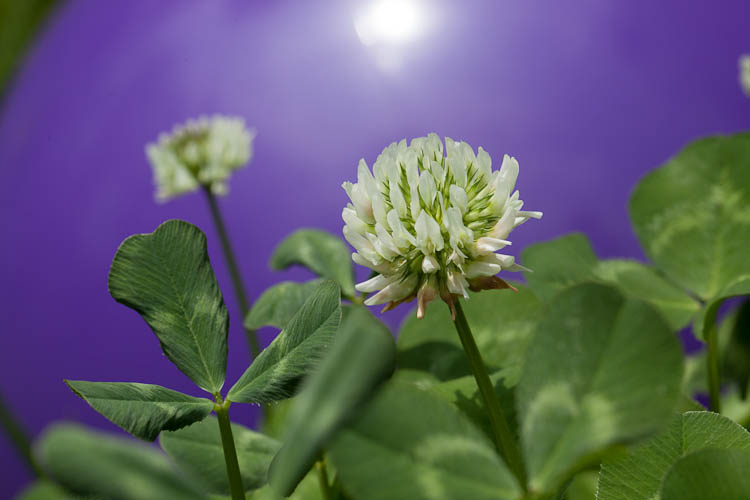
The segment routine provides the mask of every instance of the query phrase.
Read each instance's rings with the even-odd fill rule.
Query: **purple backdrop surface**
[[[587,232],[601,256],[643,257],[627,220],[626,201],[637,179],[695,137],[747,128],[750,108],[737,87],[737,56],[750,48],[747,0],[598,2],[506,1],[425,2],[434,22],[421,38],[401,45],[363,46],[354,29],[353,16],[362,6],[346,2],[110,2],[83,0],[68,3],[48,26],[9,93],[0,117],[0,224],[3,229],[1,282],[0,390],[35,434],[54,419],[77,419],[105,429],[113,427],[65,388],[62,378],[151,382],[196,394],[189,381],[161,355],[155,338],[136,313],[114,302],[106,291],[107,268],[118,245],[128,234],[151,231],[164,219],[182,217],[207,230],[212,259],[232,314],[228,380],[235,380],[246,366],[246,350],[229,281],[202,198],[195,194],[161,206],[153,202],[150,172],[143,155],[144,144],[175,123],[202,113],[222,112],[241,115],[258,131],[255,160],[232,179],[230,196],[222,201],[252,299],[277,280],[304,277],[305,272],[271,273],[266,266],[272,247],[291,230],[307,225],[340,233],[340,211],[346,200],[340,182],[354,178],[357,161],[363,156],[370,162],[390,141],[436,132],[483,146],[497,159],[509,152],[521,161],[519,187],[529,209],[545,211],[545,217],[514,232],[514,252],[531,242],[576,230]],[[28,477],[2,437],[0,498],[8,498]],[[236,411],[239,421],[252,422],[252,411]],[[388,318],[393,325],[406,313],[403,309]]]

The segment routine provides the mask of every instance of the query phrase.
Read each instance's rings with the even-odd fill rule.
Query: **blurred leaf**
[[[611,460],[605,460],[601,469],[598,500],[650,500],[657,497],[662,480],[669,469],[679,458],[701,449],[708,448],[737,449],[750,449],[750,433],[729,419],[714,413],[702,411],[675,415],[666,430],[634,448],[627,454]]]
[[[122,500],[197,500],[203,498],[184,477],[178,476],[165,456],[152,447],[139,442],[89,430],[74,424],[56,424],[44,432],[37,445],[37,450],[43,464],[54,479],[70,490],[83,494],[101,495]]]
[[[287,419],[287,426],[283,441],[284,445],[274,460],[270,473],[270,482],[281,495],[289,495],[316,461],[322,447],[355,410],[369,398],[378,384],[393,372],[395,360],[396,348],[390,331],[363,306],[352,306],[345,318],[332,348],[317,370],[308,380],[293,403]]]
[[[549,241],[533,244],[525,248],[522,253],[522,263],[534,271],[523,274],[530,288],[544,301],[549,301],[562,290],[589,280],[593,279],[593,268],[597,265],[598,260],[588,239],[583,233],[572,233]]]
[[[300,229],[291,234],[280,243],[273,252],[270,262],[271,268],[277,270],[285,269],[296,264],[306,267],[322,277],[334,280],[340,285],[343,295],[348,298],[355,297],[354,278],[349,248],[341,239],[327,232],[311,229]]]
[[[655,270],[637,261],[617,259],[599,261],[596,256],[587,237],[579,233],[573,233],[550,241],[531,245],[524,250],[522,261],[534,271],[525,273],[529,285],[543,300],[548,301],[565,288],[588,281],[597,281],[617,287],[628,296],[646,301],[663,313],[674,331],[678,330],[688,324],[691,318],[699,309],[699,303],[682,290],[661,277]]]
[[[33,484],[26,488],[13,499],[16,500],[75,500],[81,498],[69,494],[64,490],[53,483],[46,480],[36,480]]]
[[[332,343],[341,318],[340,288],[334,281],[324,281],[316,289],[279,335],[255,360],[230,390],[227,399],[235,402],[256,403],[266,403],[284,399],[293,395],[301,379],[315,368]]]
[[[683,364],[680,344],[660,314],[645,302],[627,298],[614,288],[597,284],[583,284],[564,290],[552,302],[537,327],[534,339],[529,348],[522,378],[515,391],[522,424],[522,445],[532,490],[553,492],[579,468],[591,462],[611,445],[632,440],[657,430],[668,422],[679,398]]]
[[[430,383],[424,380],[415,380],[413,383],[424,390],[431,392],[449,401],[453,404],[481,430],[485,433],[489,440],[495,439],[483,399],[479,393],[475,378],[471,375],[443,382]],[[504,385],[500,372],[489,375],[509,426],[514,435],[518,435],[518,427],[514,391]],[[398,380],[406,380],[402,375]]]
[[[287,498],[290,500],[323,500],[318,477],[315,471],[310,471],[299,484],[293,493]],[[267,485],[253,493],[251,500],[279,500],[279,497],[270,485]]]
[[[566,490],[564,498],[566,500],[597,500],[597,486],[598,476],[597,472],[591,471],[585,471],[576,475]]]
[[[738,276],[750,274],[750,261],[747,250],[750,244],[750,133],[711,137],[693,142],[662,166],[648,173],[636,187],[630,201],[630,216],[637,236],[650,259],[677,282],[707,301],[713,299]]]
[[[661,500],[748,500],[750,489],[750,450],[744,449],[721,450],[717,449],[704,449],[686,456],[677,461],[665,478],[661,490]]]
[[[353,425],[339,434],[329,451],[329,455],[338,472],[338,476],[347,495],[362,500],[384,500],[399,499],[422,500],[495,500],[516,499],[521,492],[518,485],[497,454],[491,442],[449,403],[435,395],[405,384],[388,384],[362,413]]]
[[[0,94],[4,91],[14,70],[16,70],[32,39],[35,34],[57,3],[57,0],[1,0],[0,5]]]
[[[176,430],[201,420],[211,413],[214,403],[207,399],[194,397],[156,385],[134,383],[71,381],[65,380],[67,385],[93,408],[115,424],[137,437],[149,441],[154,441],[162,430]]]
[[[116,300],[138,311],[160,340],[164,353],[177,367],[200,387],[213,394],[221,390],[225,377],[227,350],[228,314],[208,257],[205,235],[196,227],[181,220],[171,220],[162,224],[152,233],[131,236],[122,243],[115,256],[109,274],[109,291]]]
[[[291,398],[273,403],[273,405],[268,407],[271,411],[267,411],[261,425],[260,430],[265,434],[276,439],[281,439],[285,430],[285,423],[293,401]]]
[[[289,282],[291,281],[282,282],[267,289],[255,302],[245,318],[244,327],[253,330],[266,326],[272,326],[283,329],[289,321],[303,305],[305,301],[323,281],[318,279],[303,283]]]
[[[210,493],[229,495],[230,491],[218,422],[215,417],[209,417],[203,421],[174,432],[163,432],[160,438],[161,447],[184,472]],[[247,491],[259,488],[265,484],[269,466],[280,445],[276,440],[232,422],[232,429],[243,485]]]
[[[519,285],[517,293],[507,290],[489,291],[473,294],[464,303],[465,312],[480,351],[491,372],[499,371],[499,376],[505,379],[505,384],[510,387],[516,384],[521,372],[527,347],[541,310],[541,304],[534,294],[527,288]],[[412,313],[402,326],[397,340],[398,354],[398,369],[421,370],[431,373],[442,380],[449,380],[470,374],[468,363],[446,305],[440,301],[435,301],[428,307],[425,317],[419,321]]]

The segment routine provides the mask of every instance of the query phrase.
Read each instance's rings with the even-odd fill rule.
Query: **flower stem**
[[[243,322],[249,310],[249,304],[241,277],[223,218],[220,211],[216,198],[209,188],[204,188],[204,192],[207,198],[214,224],[220,239],[222,248],[234,288],[236,297],[239,304]],[[250,348],[253,358],[257,357],[260,351],[259,343],[256,335],[254,331],[246,328],[246,333]]]
[[[326,464],[325,463],[325,458],[321,457],[319,461],[315,465],[318,476],[320,488],[321,493],[324,500],[333,500],[334,498],[333,493],[330,486],[329,481]]]
[[[709,396],[710,406],[710,410],[717,413],[721,413],[720,381],[718,357],[718,337],[717,328],[714,321],[709,327],[707,334],[707,369]]]
[[[488,373],[469,326],[459,301],[455,302],[456,315],[454,323],[470,365],[473,374],[478,386],[480,394],[486,406],[498,450],[511,471],[515,476],[524,490],[527,486],[527,479],[519,448],[506,420]]]
[[[31,449],[30,441],[25,431],[12,413],[0,394],[0,427],[2,427],[10,441],[35,477],[44,477],[44,473],[34,459]]]
[[[228,413],[229,404],[221,402],[221,397],[217,395],[217,404],[213,407],[217,415],[222,443],[231,495],[232,500],[245,500],[244,488],[242,482],[231,426]]]

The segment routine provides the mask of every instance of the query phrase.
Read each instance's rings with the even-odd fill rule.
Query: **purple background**
[[[348,2],[97,1],[70,1],[49,23],[6,98],[0,117],[0,226],[2,230],[0,282],[0,390],[34,434],[57,418],[77,419],[103,428],[114,428],[65,388],[62,378],[153,382],[197,395],[188,380],[161,355],[157,341],[137,314],[112,300],[105,289],[108,266],[120,241],[132,233],[152,231],[163,219],[182,217],[207,230],[213,262],[232,314],[228,385],[246,368],[246,349],[229,281],[203,199],[194,194],[160,206],[153,202],[150,171],[143,154],[144,144],[185,117],[216,112],[239,114],[258,130],[255,160],[232,179],[230,196],[222,202],[252,299],[277,280],[305,278],[305,272],[271,273],[266,266],[272,247],[289,232],[303,225],[341,232],[340,211],[346,200],[340,183],[354,178],[358,159],[363,156],[371,163],[388,142],[433,131],[485,147],[498,162],[504,152],[517,156],[521,165],[519,188],[528,208],[546,212],[542,222],[531,222],[513,233],[515,253],[531,242],[576,230],[587,232],[600,256],[643,257],[627,221],[626,202],[637,178],[701,135],[738,131],[750,125],[750,105],[737,87],[737,57],[750,49],[747,0],[628,2],[474,1],[428,3],[437,19],[433,30],[421,39],[400,47],[368,49],[359,42],[351,21],[355,5]],[[8,498],[28,477],[4,439],[0,437],[0,498]],[[235,417],[252,424],[253,412],[238,405]],[[400,61],[388,68],[378,63],[389,56]],[[393,325],[406,313],[404,308],[388,318]]]

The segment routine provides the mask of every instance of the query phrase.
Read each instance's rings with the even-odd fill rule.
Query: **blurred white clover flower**
[[[375,161],[372,174],[363,158],[359,163],[357,183],[344,182],[343,187],[351,200],[342,213],[345,237],[356,250],[351,259],[377,272],[376,276],[356,286],[357,290],[366,293],[377,292],[365,301],[366,305],[387,304],[384,311],[417,297],[417,317],[423,317],[426,305],[438,296],[448,303],[455,315],[454,303],[457,297],[468,297],[467,291],[511,287],[495,275],[502,270],[517,271],[524,268],[515,263],[513,256],[495,253],[511,243],[507,239],[510,231],[530,218],[541,218],[542,212],[521,211],[523,204],[514,188],[519,169],[518,162],[505,154],[500,170],[492,171],[490,155],[480,147],[476,154],[469,144],[445,138],[445,152],[440,138],[433,132],[426,137],[413,139],[408,146],[405,139],[387,146]]]
[[[750,54],[745,54],[740,57],[738,62],[739,68],[739,80],[742,88],[745,94],[750,98]]]
[[[164,201],[195,190],[202,186],[208,188],[214,195],[225,195],[228,190],[227,182],[233,171],[246,165],[252,157],[252,144],[255,133],[247,129],[242,118],[216,115],[189,120],[184,124],[175,126],[171,134],[161,133],[157,142],[148,144],[145,151],[153,169],[157,201]]]

